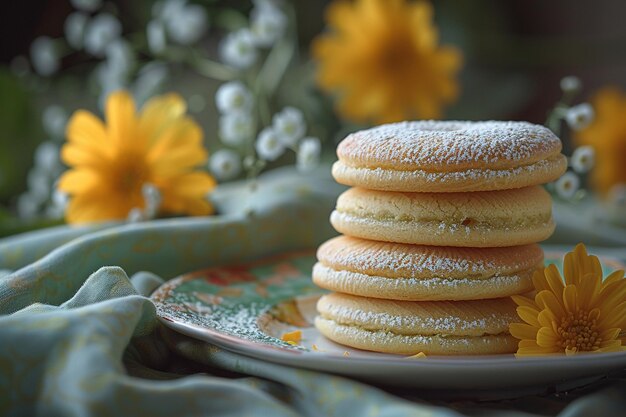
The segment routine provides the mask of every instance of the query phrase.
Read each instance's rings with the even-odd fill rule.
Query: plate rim
[[[296,366],[314,370],[319,368],[314,364],[324,361],[330,364],[350,362],[355,365],[404,367],[431,367],[470,371],[492,365],[505,366],[507,370],[528,366],[538,366],[548,363],[553,366],[565,366],[578,368],[587,368],[593,364],[597,366],[621,363],[626,368],[626,351],[620,352],[585,353],[567,356],[562,354],[520,357],[513,354],[489,355],[456,355],[449,357],[439,355],[416,359],[412,359],[408,356],[394,355],[383,355],[374,357],[346,356],[334,352],[314,351],[268,344],[231,335],[212,328],[170,319],[162,316],[157,307],[157,319],[166,326],[188,336],[252,358],[261,358],[285,365]],[[169,292],[185,281],[185,277],[199,272],[216,268],[251,268],[289,257],[314,254],[316,249],[301,249],[276,254],[249,262],[238,264],[217,265],[188,272],[173,278],[160,285],[149,297],[155,304],[167,305],[154,297],[165,290]],[[613,257],[599,255],[603,263],[615,268],[626,268],[625,264]],[[562,258],[566,252],[557,250],[545,250],[544,257]],[[289,359],[297,358],[302,361],[295,365]]]

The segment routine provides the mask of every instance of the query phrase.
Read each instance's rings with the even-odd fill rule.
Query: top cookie
[[[340,143],[337,149],[338,160],[333,166],[333,175],[339,183],[377,190],[413,192],[450,192],[499,190],[525,187],[553,181],[565,172],[567,165],[565,156],[560,153],[562,145],[559,139],[546,127],[525,122],[512,122],[414,121],[383,125],[351,134]]]

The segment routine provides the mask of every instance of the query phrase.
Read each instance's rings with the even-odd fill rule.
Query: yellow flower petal
[[[567,312],[573,313],[576,312],[578,304],[578,299],[577,301],[578,296],[577,285],[571,284],[566,286],[563,292],[563,304]]]
[[[190,152],[194,152],[201,148],[202,140],[202,132],[198,124],[189,118],[182,118],[163,130],[158,141],[153,144],[150,149],[147,158],[149,162],[154,163],[160,162],[165,158],[169,157],[173,154],[177,153],[182,154]]]
[[[186,104],[182,97],[175,93],[171,93],[161,96],[155,97],[147,101],[142,108],[139,118],[139,129],[146,137],[149,146],[155,143],[160,136],[172,123],[177,121],[184,116],[186,109]]]
[[[510,298],[519,306],[525,306],[533,308],[537,308],[537,306],[533,299],[528,298],[528,297],[518,295],[514,295]]]
[[[597,275],[592,273],[588,273],[580,280],[579,289],[579,306],[584,309],[589,309],[595,302],[600,293],[601,285],[601,275]]]
[[[89,169],[74,169],[65,172],[59,180],[58,188],[63,191],[69,194],[85,193],[95,189],[101,185],[101,179],[97,172]]]
[[[61,158],[63,162],[69,166],[80,167],[84,167],[98,169],[103,169],[110,163],[110,159],[104,158],[101,153],[94,152],[90,149],[82,146],[78,146],[70,143],[63,146],[61,150]]]
[[[626,301],[622,301],[622,302],[612,309],[607,311],[611,313],[602,315],[598,323],[599,327],[604,328],[612,328],[614,327],[626,330]]]
[[[539,325],[542,327],[552,327],[556,321],[556,317],[558,317],[549,309],[544,309],[539,313],[537,318],[538,318]]]
[[[611,283],[603,288],[598,299],[598,304],[602,305],[603,309],[607,311],[611,311],[615,309],[623,300],[626,300],[626,280],[619,280]]]
[[[553,293],[558,294],[562,293],[564,288],[564,284],[561,276],[556,265],[550,264],[544,271],[546,282],[549,287],[545,289],[550,289]]]
[[[557,352],[552,348],[547,348],[538,346],[536,347],[520,347],[516,353],[516,356],[541,356],[546,355],[553,354]]]
[[[533,285],[536,291],[539,292],[546,290],[550,290],[550,287],[545,276],[545,270],[537,270],[533,275],[532,279]]]
[[[616,340],[619,335],[622,329],[618,328],[609,328],[600,333],[600,338],[601,338],[603,342],[608,342],[614,340]]]
[[[539,323],[538,319],[539,311],[535,308],[527,306],[517,306],[517,312],[521,319],[527,323],[532,326],[539,327]]]
[[[519,341],[518,346],[520,348],[526,348],[530,347],[537,348],[539,347],[536,342],[536,340],[526,339]]]
[[[125,207],[124,202],[110,196],[99,193],[89,193],[87,194],[79,194],[71,199],[66,210],[66,218],[69,223],[76,224],[114,220],[122,220],[126,218],[129,210]]]
[[[551,328],[547,327],[541,327],[537,333],[537,345],[541,347],[548,348],[554,348],[559,342],[559,336],[556,335]]]
[[[538,306],[543,309],[549,309],[555,316],[560,317],[565,316],[565,310],[561,300],[556,297],[554,293],[553,293],[548,290],[543,290],[536,295],[535,300]]]
[[[133,99],[129,93],[125,91],[117,91],[110,94],[106,102],[106,117],[109,139],[120,149],[128,148],[135,149],[145,145],[137,133],[137,124],[135,104]]]
[[[622,345],[620,340],[610,340],[612,341],[602,342],[600,348],[596,351],[599,352],[617,352],[626,350]]]
[[[69,143],[75,145],[91,152],[105,156],[109,155],[108,146],[108,140],[106,130],[102,121],[90,112],[82,110],[77,110],[71,117],[68,122],[66,129],[66,133]]]
[[[616,282],[624,278],[624,270],[618,270],[608,275],[604,281],[604,285],[607,285],[611,283]]]
[[[517,323],[511,323],[509,326],[509,330],[511,334],[518,339],[536,339],[538,328],[527,324]]]

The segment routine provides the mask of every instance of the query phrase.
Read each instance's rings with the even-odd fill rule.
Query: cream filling
[[[421,177],[435,177],[440,178],[453,177],[460,177],[460,179],[468,178],[487,177],[502,177],[514,175],[524,172],[531,172],[537,170],[545,170],[552,167],[555,163],[564,158],[560,153],[556,155],[530,163],[509,167],[504,167],[499,169],[481,168],[470,168],[459,170],[442,171],[418,169],[395,169],[373,165],[358,166],[358,162],[343,160],[338,161],[340,168],[352,170],[378,172],[384,172],[404,174]],[[445,166],[445,161],[442,161],[442,166]]]
[[[505,230],[506,231],[512,230],[516,231],[525,229],[550,226],[553,222],[552,217],[550,213],[545,213],[534,215],[526,216],[513,220],[509,218],[499,217],[493,217],[488,220],[482,219],[476,219],[472,217],[467,217],[460,221],[456,219],[452,222],[440,219],[436,219],[431,217],[417,217],[406,214],[395,216],[391,214],[382,214],[339,208],[332,213],[340,216],[348,222],[371,223],[385,223],[397,227],[397,223],[410,224],[415,224],[442,233],[446,232],[453,233],[460,231],[466,232],[473,231]]]

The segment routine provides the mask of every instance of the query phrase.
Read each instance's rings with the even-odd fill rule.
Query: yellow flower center
[[[591,351],[599,349],[601,341],[596,325],[596,319],[590,317],[589,312],[579,310],[575,313],[570,313],[561,319],[561,323],[557,330],[561,338],[561,347],[565,349],[580,351]]]

